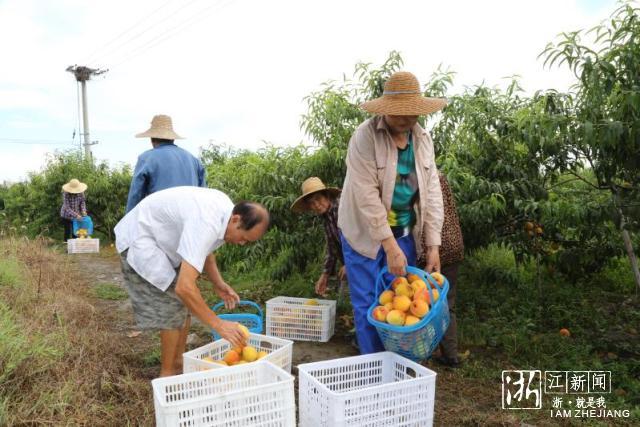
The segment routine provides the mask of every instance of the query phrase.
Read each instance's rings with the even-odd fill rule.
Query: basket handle
[[[256,309],[257,309],[258,312],[261,319],[263,318],[263,312],[260,306],[254,302],[253,301],[245,300],[240,300],[237,305],[238,307],[241,306],[250,306]],[[224,302],[222,301],[213,306],[212,309],[215,312],[219,309],[224,306]]]

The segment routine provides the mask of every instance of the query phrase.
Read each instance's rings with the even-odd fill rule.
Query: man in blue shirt
[[[146,151],[139,156],[136,164],[130,187],[126,210],[128,214],[143,198],[155,192],[172,187],[183,186],[193,186],[206,187],[204,167],[198,159],[185,150],[175,145],[174,139],[184,139],[174,132],[171,117],[164,115],[155,115],[152,120],[150,129],[145,132],[137,134],[136,138],[150,137],[153,149]]]

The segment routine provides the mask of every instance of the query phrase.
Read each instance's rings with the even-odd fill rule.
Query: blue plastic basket
[[[250,313],[238,313],[218,314],[219,317],[227,321],[237,322],[247,327],[251,333],[262,334],[263,330],[263,312],[259,305],[254,302],[246,300],[240,300],[237,306],[249,306],[255,308],[258,312],[258,314]],[[215,312],[224,306],[224,302],[219,302],[211,308]],[[214,341],[219,339],[222,337],[213,330],[212,335]]]
[[[385,283],[386,266],[380,273],[376,281],[376,300],[367,313],[367,319],[376,329],[386,350],[394,352],[417,362],[429,358],[443,337],[449,325],[450,317],[447,299],[447,295],[449,288],[449,283],[446,279],[442,286],[438,286],[432,276],[424,271],[414,267],[409,266],[406,270],[421,277],[425,282],[429,290],[430,298],[433,302],[433,286],[439,290],[439,298],[431,307],[429,312],[418,323],[408,326],[397,326],[375,320],[372,315],[373,310],[378,306],[378,298],[381,292],[390,287],[390,283]]]
[[[93,235],[93,224],[91,216],[85,216],[80,220],[74,218],[72,222],[73,222],[73,232],[74,236],[78,235],[77,233],[79,229],[87,229],[87,237]]]

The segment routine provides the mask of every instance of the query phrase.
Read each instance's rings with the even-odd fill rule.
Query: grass
[[[120,286],[116,284],[106,283],[102,283],[94,286],[93,291],[94,296],[100,299],[117,301],[118,300],[124,300],[128,298],[128,293]]]
[[[579,370],[607,370],[612,372],[612,395],[606,395],[607,408],[628,409],[632,411],[631,419],[640,419],[640,383],[636,380],[640,375],[640,336],[637,329],[640,324],[640,302],[635,294],[632,275],[626,259],[612,259],[602,271],[579,282],[572,282],[559,275],[541,273],[541,286],[536,286],[536,263],[516,265],[512,255],[504,248],[493,246],[476,253],[462,265],[458,287],[458,315],[459,345],[461,349],[471,349],[472,358],[463,370],[462,375],[499,382],[502,369]],[[562,337],[559,333],[560,328],[569,328],[571,337]]]
[[[93,305],[88,285],[75,269],[66,255],[50,251],[43,241],[14,240],[0,239],[0,270],[4,286],[0,287],[0,425],[81,425],[150,425],[153,421],[153,413],[148,400],[151,393],[148,374],[141,363],[135,364],[138,353],[132,353],[132,343],[125,341],[109,328],[114,314],[108,311],[101,312]],[[15,262],[7,263],[12,258]]]

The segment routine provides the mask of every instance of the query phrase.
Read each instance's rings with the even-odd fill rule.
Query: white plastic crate
[[[152,381],[156,421],[156,426],[254,427],[295,427],[294,377],[270,362],[261,361],[231,367],[224,369],[216,369],[156,379]]]
[[[351,426],[384,427],[424,427],[433,425],[436,373],[408,359],[391,352],[381,352],[372,354],[298,365],[299,375],[299,415],[301,425],[307,427],[323,426],[336,427]]]
[[[99,239],[95,238],[86,238],[82,239],[67,239],[67,248],[68,254],[87,253],[99,253]]]
[[[266,304],[267,309],[266,320],[266,334],[273,336],[294,340],[327,342],[334,335],[334,330],[336,310],[336,302],[332,300],[326,300],[316,299],[318,305],[307,305],[310,299],[279,296],[271,299]]]
[[[203,360],[201,360],[207,357],[211,357],[215,360],[222,360],[227,351],[231,349],[232,345],[226,339],[220,339],[183,354],[183,372],[187,373],[211,369],[225,368],[228,366]],[[291,371],[293,342],[289,340],[257,334],[251,333],[248,342],[248,344],[256,348],[257,351],[265,351],[270,354],[261,359],[272,363],[290,373]]]

